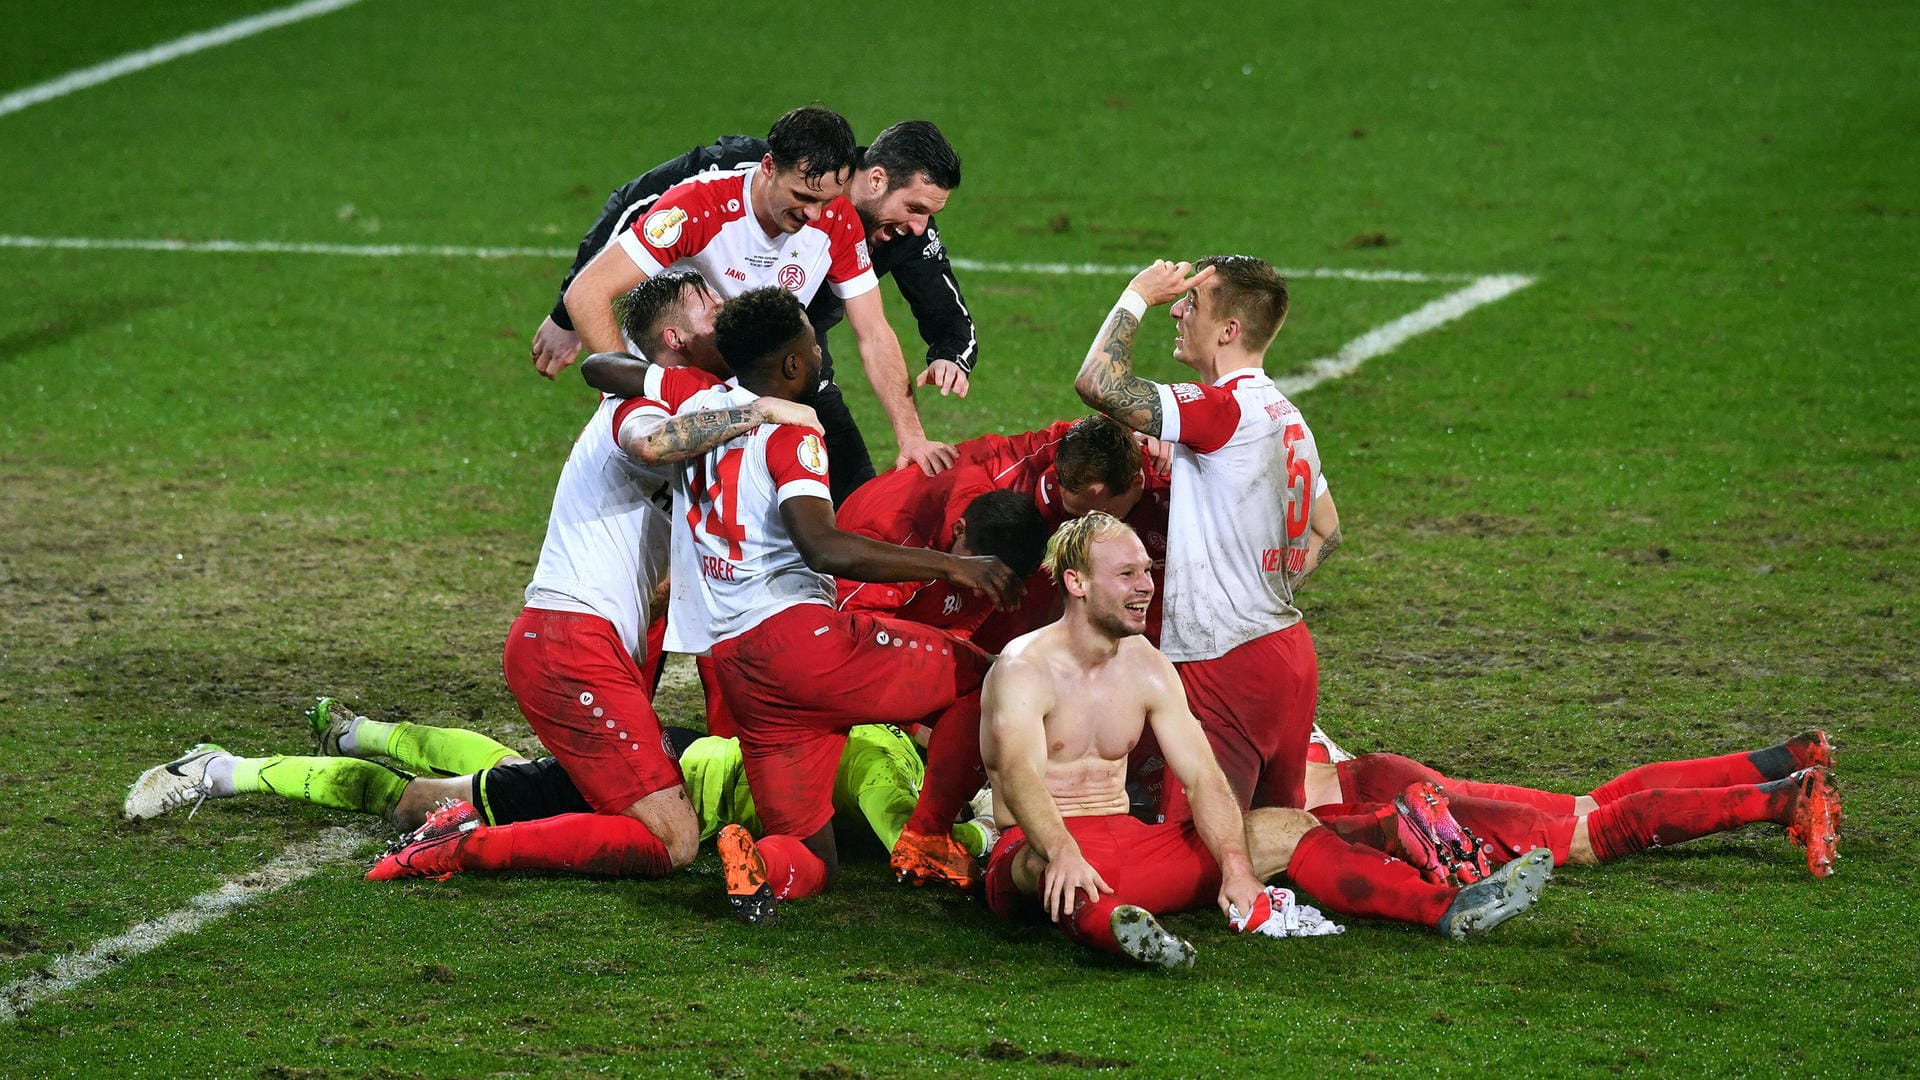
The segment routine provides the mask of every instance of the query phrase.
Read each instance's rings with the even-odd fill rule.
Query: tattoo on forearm
[[[1118,310],[1102,333],[1097,349],[1104,354],[1104,359],[1090,359],[1097,408],[1110,417],[1136,430],[1157,436],[1162,429],[1162,410],[1157,383],[1136,376],[1133,371],[1132,344],[1140,322],[1130,311]]]
[[[1338,550],[1342,541],[1342,534],[1337,527],[1321,543],[1308,567],[1292,580],[1291,587],[1296,588]]]
[[[645,445],[653,459],[663,461],[683,460],[703,454],[727,441],[756,427],[760,422],[753,406],[749,405],[720,410],[701,411],[674,417],[646,438]]]

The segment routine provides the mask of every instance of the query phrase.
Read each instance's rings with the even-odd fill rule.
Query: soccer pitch
[[[1386,8],[977,5],[941,12],[492,3],[449,9],[376,0],[269,9],[232,0],[166,6],[25,0],[0,53],[0,638],[0,1075],[628,1075],[801,1076],[1290,1073],[1903,1072],[1920,1049],[1911,922],[1920,530],[1916,373],[1920,27],[1900,6],[1630,5],[1599,13],[1511,3]],[[981,364],[967,399],[919,398],[935,437],[1024,430],[1080,411],[1071,375],[1127,274],[1150,259],[1242,250],[1294,269],[1294,314],[1270,358],[1318,436],[1347,544],[1301,596],[1322,660],[1321,723],[1351,751],[1401,751],[1454,774],[1581,792],[1639,762],[1755,748],[1816,724],[1834,734],[1848,815],[1835,876],[1815,881],[1778,828],[1761,826],[1558,875],[1535,910],[1468,947],[1382,923],[1323,940],[1236,941],[1210,912],[1169,920],[1201,950],[1194,972],[1165,978],[1089,956],[1043,927],[1007,927],[964,898],[895,887],[876,854],[850,855],[834,892],[790,905],[770,933],[731,920],[713,856],[660,883],[510,876],[380,886],[359,879],[384,835],[377,823],[277,799],[231,799],[135,826],[117,817],[137,773],[203,739],[254,755],[308,746],[300,709],[324,692],[383,718],[472,726],[522,748],[533,742],[499,676],[499,648],[537,554],[555,475],[594,398],[571,371],[551,385],[531,372],[525,350],[576,241],[610,189],[659,160],[818,98],[867,135],[904,116],[938,121],[965,159],[965,180],[939,221],[980,331]],[[840,329],[842,383],[881,460],[888,432]],[[1179,379],[1159,312],[1140,333],[1143,375]],[[892,285],[881,285],[913,368],[919,339]],[[662,695],[667,720],[698,720],[698,701],[681,688]]]

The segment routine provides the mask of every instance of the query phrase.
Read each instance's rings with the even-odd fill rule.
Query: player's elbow
[[[1083,402],[1094,409],[1104,409],[1104,404],[1098,382],[1093,376],[1083,372],[1074,382],[1074,389]]]

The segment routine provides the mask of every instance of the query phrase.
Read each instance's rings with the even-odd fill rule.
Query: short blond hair
[[[1070,570],[1084,574],[1090,571],[1091,549],[1095,543],[1114,538],[1122,534],[1134,534],[1134,529],[1106,512],[1092,511],[1085,515],[1069,520],[1060,526],[1050,539],[1042,566],[1056,585],[1060,583],[1065,571]]]

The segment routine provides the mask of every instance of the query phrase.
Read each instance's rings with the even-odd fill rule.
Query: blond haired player
[[[1550,874],[1551,856],[1543,850],[1509,863],[1493,876],[1461,890],[1427,882],[1417,867],[1344,840],[1303,811],[1271,807],[1243,816],[1168,660],[1141,636],[1154,589],[1147,551],[1130,527],[1098,511],[1063,525],[1050,543],[1047,565],[1066,597],[1061,619],[1011,642],[987,675],[982,699],[981,754],[994,786],[995,818],[1005,829],[986,870],[987,903],[1004,918],[1039,907],[1075,941],[1165,967],[1190,966],[1194,950],[1158,925],[1153,914],[1198,909],[1213,900],[1241,928],[1277,936],[1285,929],[1287,898],[1261,884],[1282,871],[1336,912],[1422,923],[1455,940],[1489,929],[1531,905]],[[1125,777],[1128,754],[1150,727],[1172,772],[1191,791],[1191,819],[1151,825],[1129,816]]]

